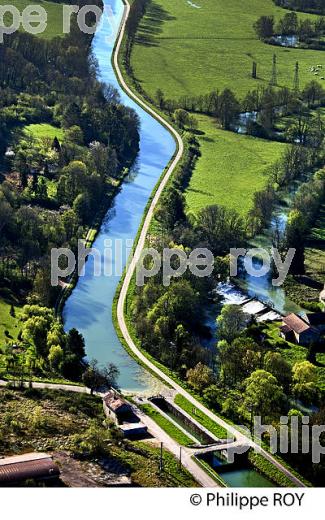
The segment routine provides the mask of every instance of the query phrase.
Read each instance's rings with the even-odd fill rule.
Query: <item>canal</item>
[[[131,241],[135,239],[148,200],[159,178],[175,151],[175,142],[168,131],[124,94],[117,81],[111,61],[116,33],[123,14],[123,4],[121,0],[109,0],[106,4],[106,12],[93,40],[93,53],[98,62],[100,80],[115,87],[119,92],[123,103],[136,110],[141,122],[140,141],[140,151],[133,169],[114,201],[114,205],[107,213],[93,247],[100,251],[107,272],[110,266],[113,272],[112,276],[93,276],[94,266],[94,259],[90,256],[86,264],[85,275],[79,278],[77,285],[65,305],[63,315],[66,331],[74,327],[84,335],[88,359],[97,359],[101,365],[111,362],[117,366],[120,372],[118,383],[122,389],[135,391],[147,389],[151,382],[149,375],[128,355],[117,336],[112,319],[112,308],[114,296],[126,262]],[[114,17],[108,21],[109,7],[112,11]],[[111,254],[103,255],[105,248],[111,249]]]

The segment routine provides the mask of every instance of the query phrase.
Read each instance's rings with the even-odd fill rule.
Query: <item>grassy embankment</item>
[[[175,398],[175,404],[182,408],[186,412],[198,422],[213,434],[220,439],[227,439],[227,433],[226,429],[221,426],[217,424],[206,415],[202,412],[193,406],[186,398],[179,394]]]
[[[149,404],[144,404],[139,407],[152,419],[173,439],[179,444],[183,446],[187,446],[188,445],[193,444],[194,441],[190,438],[177,427],[170,421],[157,411],[154,407]]]

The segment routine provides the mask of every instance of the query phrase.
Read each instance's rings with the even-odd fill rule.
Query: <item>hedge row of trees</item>
[[[297,36],[300,42],[307,42],[315,38],[321,38],[325,32],[325,21],[324,17],[319,17],[315,20],[307,19],[299,19],[295,12],[286,13],[276,24],[273,16],[261,16],[254,24],[255,31],[259,39],[272,42],[272,38],[275,36]]]
[[[259,88],[249,91],[241,101],[230,88],[223,91],[213,91],[207,94],[198,96],[183,96],[177,100],[170,100],[166,99],[161,89],[156,90],[155,103],[175,119],[175,115],[181,110],[193,113],[202,113],[217,118],[223,128],[227,130],[236,128],[239,113],[252,113],[246,126],[247,134],[263,138],[280,139],[274,132],[274,128],[278,119],[284,116],[303,112],[307,109],[314,108],[321,106],[325,103],[325,89],[316,81],[310,81],[299,93],[287,88],[278,89],[271,87]],[[255,118],[253,112],[258,112]],[[286,138],[285,134],[282,139]]]
[[[324,200],[325,192],[325,170],[323,169],[318,171],[311,180],[301,185],[296,194],[294,200],[293,205],[288,217],[288,222],[286,228],[285,245],[286,249],[291,248],[296,248],[296,253],[291,266],[291,274],[304,274],[305,270],[304,263],[305,257],[304,253],[306,240],[311,228],[317,217],[320,207]]]

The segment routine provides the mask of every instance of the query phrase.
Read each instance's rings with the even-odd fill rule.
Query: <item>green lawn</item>
[[[202,412],[194,407],[186,398],[179,394],[177,394],[174,400],[175,404],[177,405],[213,434],[220,439],[227,439],[227,433],[226,429],[216,423],[206,415]]]
[[[6,340],[17,339],[18,334],[20,329],[19,324],[18,318],[20,313],[20,308],[19,304],[9,290],[0,289],[0,347],[4,344]],[[11,308],[11,303],[14,307],[15,316],[11,316],[10,312]]]
[[[273,54],[276,53],[278,60],[278,85],[292,87],[296,61],[300,64],[300,85],[316,78],[309,70],[312,65],[325,64],[324,54],[320,51],[276,47],[265,44],[256,38],[252,25],[259,16],[272,14],[277,18],[282,17],[287,11],[275,6],[272,0],[198,0],[194,3],[202,8],[194,8],[185,0],[153,0],[142,23],[132,55],[131,62],[135,76],[141,84],[142,88],[153,98],[158,88],[162,89],[167,98],[175,99],[183,95],[195,95],[204,94],[212,90],[230,87],[242,97],[250,88],[268,86],[271,75]],[[258,80],[251,79],[252,61],[258,62]],[[299,17],[313,16],[299,13]]]
[[[322,283],[325,283],[325,211],[325,204],[323,204],[320,209],[316,222],[310,233],[305,254],[306,258],[306,267],[307,273],[311,275],[315,279]]]
[[[44,8],[47,14],[47,26],[44,32],[36,36],[38,36],[46,39],[50,39],[56,36],[62,35],[63,23],[63,4],[41,0],[33,2],[29,0],[15,0],[9,4],[17,8],[21,13],[27,6],[34,5],[39,5]],[[12,23],[11,15],[5,15],[5,24],[8,25]],[[3,5],[6,3],[4,1]]]
[[[56,136],[60,142],[62,139],[63,141],[64,133],[63,129],[54,126],[46,123],[39,124],[32,124],[25,126],[25,132],[29,133],[35,138],[41,139],[45,138],[54,139]]]
[[[201,156],[198,160],[186,192],[187,210],[195,213],[203,207],[213,204],[219,204],[238,210],[241,214],[245,215],[252,205],[253,194],[265,186],[268,177],[264,174],[267,167],[279,158],[286,145],[221,130],[216,125],[214,120],[206,116],[197,116],[199,123],[199,130],[205,133],[199,137]]]
[[[186,435],[177,427],[156,410],[152,405],[148,404],[141,405],[141,409],[152,419],[173,439],[179,444],[185,446],[193,444],[194,441]]]

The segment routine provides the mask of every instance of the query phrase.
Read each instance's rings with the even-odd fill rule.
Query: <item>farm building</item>
[[[56,465],[51,456],[45,453],[28,453],[23,455],[13,456],[0,459],[0,486],[7,486],[19,484],[27,480],[44,480],[55,479],[59,477],[60,473],[58,466]]]
[[[118,427],[125,437],[133,438],[147,435],[147,427],[141,422],[139,418],[134,412],[131,405],[124,399],[116,391],[112,389],[103,397],[103,404],[105,415],[116,423]]]
[[[317,340],[321,332],[320,328],[316,327],[312,322],[317,321],[312,318],[313,314],[309,314],[304,318],[301,317],[293,313],[292,313],[283,318],[283,321],[279,331],[281,337],[287,341],[288,341],[302,345],[307,345]],[[319,321],[319,318],[316,319]]]
[[[132,412],[130,404],[125,401],[116,391],[112,389],[103,397],[103,403],[105,415],[111,419],[113,419],[117,424],[121,422],[127,418]]]

